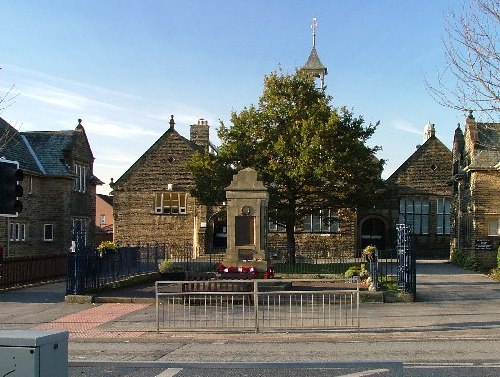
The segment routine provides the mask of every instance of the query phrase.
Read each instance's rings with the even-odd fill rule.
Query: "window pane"
[[[171,201],[170,199],[171,205],[171,213],[174,214],[178,214],[179,212],[179,194],[177,193],[171,193]]]
[[[437,216],[436,221],[436,233],[439,234],[443,234],[444,219],[443,216]]]
[[[411,200],[407,200],[406,203],[406,213],[411,213],[415,212],[413,210],[413,201]]]
[[[163,208],[163,213],[168,214],[172,213],[171,212],[171,197],[170,193],[163,193],[163,202],[162,200]]]
[[[429,203],[428,199],[423,199],[422,202],[422,214],[429,214]]]
[[[182,193],[178,195],[180,195],[180,206],[182,207],[186,207],[186,201],[187,195],[186,193]]]
[[[429,234],[429,216],[427,215],[422,215],[421,228],[421,234]]]
[[[416,199],[414,203],[414,212],[418,214],[420,214],[422,211],[422,206],[421,199]]]
[[[321,230],[320,217],[320,215],[318,214],[313,214],[312,219],[312,231],[313,231],[317,232]]]
[[[495,236],[499,235],[499,220],[497,219],[493,219],[488,222],[488,235],[491,236]]]
[[[162,194],[160,193],[156,193],[155,196],[155,207],[157,208],[162,207]]]
[[[450,214],[451,212],[451,199],[449,198],[445,198],[444,209],[444,213],[446,214]]]
[[[326,214],[325,214],[321,216],[321,231],[324,232],[329,232],[330,230],[330,217]]]
[[[53,240],[53,225],[51,224],[45,224],[44,227],[44,239],[45,241],[49,241]]]
[[[400,214],[402,214],[406,213],[405,200],[406,199],[401,198],[400,201]]]
[[[308,232],[312,231],[312,227],[311,220],[312,215],[308,215],[304,217],[303,226],[303,230],[307,232]]]
[[[442,198],[438,198],[437,201],[437,213],[440,214],[444,213],[444,199]]]
[[[414,224],[414,234],[421,234],[421,217],[419,215],[415,215]]]
[[[450,235],[450,215],[445,215],[444,218],[444,234]]]

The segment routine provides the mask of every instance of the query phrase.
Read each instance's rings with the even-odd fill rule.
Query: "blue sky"
[[[318,24],[316,46],[321,62],[328,67],[327,91],[333,98],[332,107],[346,106],[369,122],[382,122],[370,143],[380,145],[383,149],[378,156],[387,160],[384,175],[385,179],[415,151],[415,146],[422,143],[423,127],[429,121],[435,124],[438,138],[450,148],[456,124],[464,122],[464,114],[438,106],[425,89],[424,78],[433,81],[444,62],[442,41],[444,16],[450,10],[459,11],[460,1],[342,0],[307,1],[289,0],[177,0],[76,0],[68,1],[46,0],[4,1],[0,2],[0,87],[3,93],[14,84],[15,103],[0,114],[5,119],[22,131],[73,129],[81,117],[95,157],[94,174],[105,182],[118,178],[167,130],[170,113],[175,116],[177,131],[189,138],[189,125],[201,118],[207,119],[211,127],[211,137],[217,144],[216,131],[220,119],[229,125],[230,113],[256,103],[262,92],[264,76],[279,68],[290,74],[306,62],[312,46],[311,20],[317,16]],[[98,187],[99,193],[109,193],[109,186]]]

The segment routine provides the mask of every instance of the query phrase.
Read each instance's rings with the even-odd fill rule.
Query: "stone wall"
[[[339,232],[335,233],[325,233],[303,232],[301,226],[297,226],[295,235],[296,245],[296,255],[307,258],[326,258],[349,257],[354,257],[356,253],[355,242],[357,231],[355,211],[344,209],[339,211]],[[286,258],[286,233],[282,232],[268,232],[267,250],[272,254],[280,258]]]

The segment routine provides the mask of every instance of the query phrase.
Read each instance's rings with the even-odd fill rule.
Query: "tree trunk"
[[[295,238],[294,223],[289,223],[286,225],[287,243],[287,262],[290,263],[295,263],[296,261],[296,251]]]

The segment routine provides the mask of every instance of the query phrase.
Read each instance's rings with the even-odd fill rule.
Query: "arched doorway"
[[[366,219],[362,224],[361,227],[361,245],[360,245],[362,249],[369,245],[374,245],[380,250],[385,250],[386,234],[386,226],[384,221],[379,218],[374,217]]]

